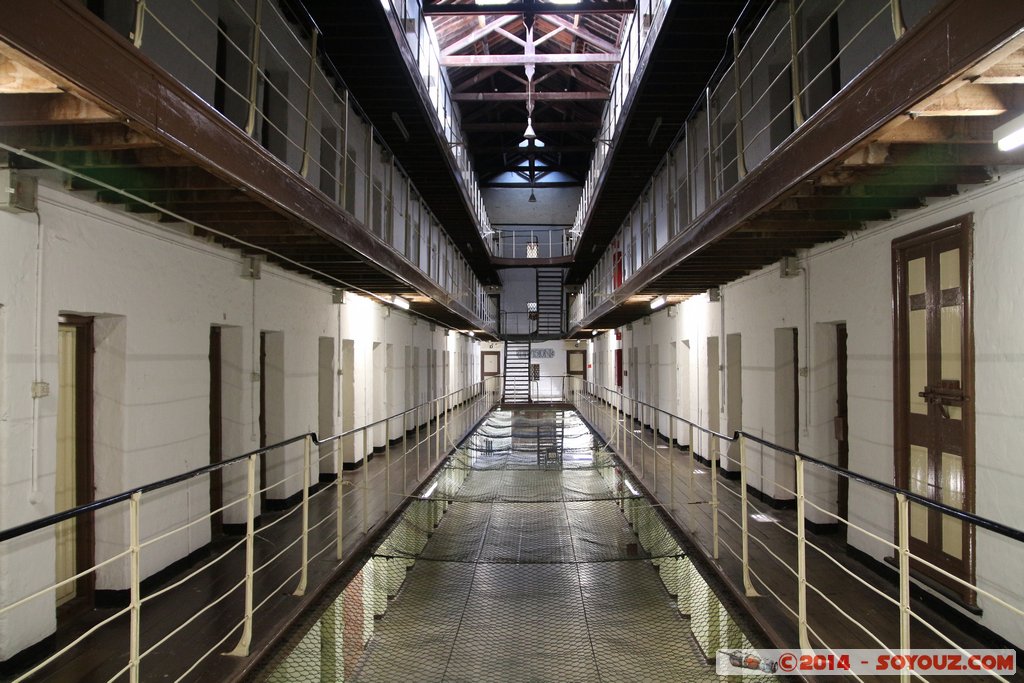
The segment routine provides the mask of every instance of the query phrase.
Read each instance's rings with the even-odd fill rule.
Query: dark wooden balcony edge
[[[6,19],[0,25],[0,39],[52,71],[63,82],[70,84],[75,93],[115,113],[123,122],[243,190],[259,195],[265,202],[331,240],[355,251],[362,259],[431,298],[476,327],[488,329],[483,320],[432,281],[284,163],[235,126],[94,15],[82,4],[52,0],[11,0]]]
[[[707,212],[673,240],[617,289],[613,296],[588,313],[571,332],[587,327],[680,263],[717,240],[861,142],[883,126],[949,82],[952,75],[961,72],[1016,35],[1024,21],[1024,4],[1014,0],[995,0],[991,12],[979,14],[976,5],[966,0],[950,0],[946,5],[932,12],[921,24],[889,48],[858,77],[797,129],[790,138],[718,199]]]

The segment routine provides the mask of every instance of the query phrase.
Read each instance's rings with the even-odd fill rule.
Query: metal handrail
[[[261,454],[311,438],[314,445],[326,444],[396,419],[403,418],[409,413],[421,409],[429,404],[448,399],[459,393],[477,388],[482,389],[485,381],[480,381],[468,387],[425,401],[400,413],[320,439],[315,431],[299,434],[279,442],[255,449],[219,462],[207,465],[170,477],[138,486],[107,497],[0,531],[0,543],[10,540],[75,517],[81,514],[98,510],[131,499],[134,494],[148,493],[240,463],[253,456]]]
[[[587,380],[587,385],[622,397],[636,405],[651,408],[657,413],[663,413],[668,417],[685,423],[700,431],[728,442],[736,442],[742,437],[778,452],[800,459],[866,485],[894,495],[902,495],[911,501],[952,516],[961,520],[1019,542],[1024,542],[1024,531],[979,515],[954,508],[942,503],[924,497],[919,494],[827,462],[797,450],[782,446],[743,430],[736,430],[732,436],[712,430],[684,417],[676,415],[647,402],[627,396],[623,393]],[[590,394],[599,397],[596,393]]]
[[[739,481],[735,488],[718,485],[718,460],[737,460],[711,447],[706,485],[694,480],[694,428],[711,431],[647,402],[625,397],[621,392],[587,381],[583,392],[576,390],[574,403],[579,407],[580,393],[584,393],[590,405],[582,407],[596,432],[598,421],[607,418],[610,433],[606,440],[618,450],[623,462],[641,481],[645,480],[646,451],[653,455],[654,496],[658,493],[658,444],[661,412],[669,417],[669,438],[671,443],[677,419],[690,425],[689,466],[686,477],[686,517],[691,536],[720,569],[720,546],[739,562],[743,596],[753,599],[763,597],[762,589],[795,619],[801,650],[812,651],[811,635],[829,651],[833,650],[810,622],[809,589],[867,636],[869,641],[891,653],[910,650],[912,621],[920,622],[943,643],[967,655],[968,651],[930,622],[931,617],[915,610],[911,597],[913,561],[921,568],[934,571],[972,595],[981,596],[1018,619],[1024,618],[1024,608],[1010,603],[1020,596],[1000,594],[973,578],[965,580],[911,549],[911,502],[915,503],[1013,540],[1024,541],[1024,532],[972,513],[961,511],[876,479],[855,473],[738,429],[732,437],[716,433],[718,437],[738,442]],[[785,559],[749,528],[750,509],[758,511],[747,485],[747,447],[749,441],[790,456],[795,464],[795,491],[775,483],[796,498],[795,530],[778,519],[770,521],[786,535],[786,542],[795,542],[796,562]],[[869,529],[816,504],[805,488],[807,462],[893,495],[896,512],[892,530],[897,539],[889,540]],[[808,513],[812,508],[895,551],[898,597],[870,584],[808,536]],[[815,585],[808,571],[808,549],[824,556],[849,577],[898,610],[899,646],[883,643],[864,622],[863,614],[848,604],[845,608]],[[791,607],[780,593],[778,579],[758,574],[759,566],[751,562],[750,540],[796,579],[796,605]],[[644,430],[627,429],[618,415],[626,410],[622,398],[631,401],[631,410],[653,408],[651,444],[647,444]],[[670,450],[664,457],[670,469],[667,508],[669,516],[676,520],[675,491],[675,458]],[[720,510],[719,488],[738,500],[739,510]],[[734,526],[739,533],[739,544],[720,532],[720,516]],[[694,509],[707,504],[709,525],[695,518]],[[900,680],[909,681],[912,673],[904,669]],[[636,461],[636,442],[640,443],[639,470]],[[608,415],[598,402],[608,404]],[[617,407],[614,402],[616,394],[621,398]],[[998,674],[991,674],[999,680],[1007,680]]]

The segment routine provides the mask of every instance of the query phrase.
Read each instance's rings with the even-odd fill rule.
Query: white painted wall
[[[44,183],[40,188],[38,223],[36,214],[0,214],[0,498],[0,528],[6,528],[53,513],[56,445],[56,347],[58,314],[73,313],[95,317],[96,499],[203,466],[209,459],[209,327],[224,326],[225,363],[238,365],[225,372],[223,456],[228,457],[258,446],[258,348],[260,331],[276,331],[284,358],[279,377],[284,398],[278,435],[291,436],[318,428],[318,339],[333,337],[340,367],[341,339],[354,339],[357,359],[355,425],[365,424],[375,417],[372,373],[373,343],[392,344],[391,394],[385,408],[391,415],[428,398],[425,380],[417,397],[405,389],[404,347],[446,350],[446,329],[350,293],[344,305],[333,305],[330,287],[264,263],[261,280],[244,279],[238,254],[90,202],[86,195],[71,196]],[[53,582],[53,531],[43,531],[7,545],[0,554],[0,604],[7,604]],[[205,515],[209,508],[209,483],[203,478],[143,496],[142,540]],[[50,634],[54,627],[53,599],[49,595],[0,618],[0,660]],[[146,548],[141,555],[144,578],[203,546],[211,539],[208,524],[201,523]],[[97,562],[124,550],[128,533],[124,504],[97,513]],[[301,490],[301,442],[278,459],[280,473],[291,478],[271,492],[271,497],[289,497]],[[101,569],[97,577],[97,589],[126,589],[127,566],[123,561]],[[33,401],[29,391],[35,377],[35,329],[41,341],[38,379],[50,382],[51,396]],[[244,490],[242,467],[225,472],[225,501]],[[455,334],[448,354],[473,352],[479,342]],[[239,506],[225,511],[225,523],[240,523],[244,511]],[[335,431],[341,430],[340,379],[336,382]],[[472,376],[454,372],[447,385],[453,389]],[[366,443],[351,459],[359,462],[373,444]],[[312,473],[334,470],[329,459]],[[36,282],[36,253],[41,256],[39,287]]]
[[[1019,447],[1024,416],[1024,357],[1019,350],[1024,332],[1024,280],[1020,277],[1019,254],[1024,253],[1024,173],[1017,172],[996,182],[874,226],[847,239],[810,250],[801,260],[804,271],[797,278],[780,279],[777,266],[771,266],[722,288],[722,303],[711,303],[704,294],[678,305],[679,315],[671,319],[664,309],[621,330],[625,359],[632,348],[642,361],[653,345],[659,346],[658,371],[666,372],[665,350],[671,341],[689,341],[692,360],[688,385],[674,397],[661,386],[656,400],[667,410],[682,410],[680,394],[688,396],[690,415],[706,426],[710,413],[718,411],[723,425],[734,426],[720,405],[707,405],[707,365],[707,338],[721,336],[722,305],[725,309],[725,332],[742,336],[742,428],[771,441],[777,441],[775,393],[775,335],[778,328],[798,329],[799,441],[801,451],[833,463],[837,457],[831,422],[835,409],[834,351],[835,323],[847,323],[850,468],[884,482],[893,482],[893,391],[891,241],[966,213],[974,213],[974,323],[976,346],[976,513],[1019,528],[1024,515]],[[1024,605],[1024,582],[1017,568],[1024,562],[1024,548],[979,531],[977,545],[978,585],[1017,605]],[[893,538],[892,497],[854,482],[850,488],[850,521],[883,538]],[[792,488],[791,462],[762,453],[754,444],[749,450],[750,484],[779,499],[793,497],[781,487]],[[1024,642],[1024,622],[981,595],[982,623],[1019,645]],[[807,468],[808,498],[826,509],[835,510],[835,478]],[[610,331],[596,337],[594,355],[602,385],[612,386],[614,337]],[[861,532],[850,530],[849,543],[880,561],[893,552],[889,547]],[[641,370],[623,381],[625,394],[645,396],[649,374]],[[832,520],[809,507],[809,520],[824,523]]]

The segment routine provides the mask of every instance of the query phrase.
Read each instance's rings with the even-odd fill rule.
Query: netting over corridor
[[[724,605],[689,561],[661,518],[574,412],[555,410],[495,411],[455,453],[419,498],[414,499],[353,581],[268,667],[268,681],[684,681],[718,680],[713,663],[716,649],[751,647],[734,611]]]

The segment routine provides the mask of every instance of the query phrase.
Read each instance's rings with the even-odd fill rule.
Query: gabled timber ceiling
[[[732,281],[798,250],[842,238],[874,222],[995,178],[1003,167],[1024,165],[1024,152],[999,153],[991,142],[993,129],[1024,110],[1024,45],[1014,41],[1024,22],[1024,2],[990,0],[989,11],[979,14],[968,0],[949,0],[929,15],[668,246],[646,264],[583,323],[587,327],[614,327],[649,313],[648,300],[658,294],[684,296]],[[414,309],[455,328],[473,318],[446,300],[446,294],[375,245],[372,237],[289,171],[244,180],[254,167],[272,168],[277,161],[245,135],[218,130],[217,117],[192,94],[133,53],[131,46],[76,3],[18,0],[0,28],[4,58],[29,65],[58,88],[0,95],[0,139],[10,146],[126,190],[177,215],[266,248],[365,290],[414,296]],[[655,170],[727,44],[725,38],[741,3],[676,0],[670,10],[588,225],[571,277],[585,278]],[[380,2],[322,2],[311,7],[337,65],[352,65],[349,85],[423,195],[480,272],[492,272],[451,173],[443,173],[438,136],[430,127]],[[493,175],[515,162],[526,111],[516,66],[466,66],[458,59],[449,67],[469,129],[470,147],[478,167]],[[569,68],[537,67],[538,92],[550,87],[551,98],[538,101],[534,119],[541,139],[552,141],[545,157],[570,175],[585,172],[597,127],[586,122],[603,104],[596,94],[561,100],[557,92],[600,92],[603,64],[584,61]],[[508,14],[498,8],[484,15],[466,2],[428,2],[449,57],[490,57],[520,54],[525,33],[522,11],[498,28],[479,31]],[[615,12],[535,15],[535,41],[554,32],[538,49],[546,54],[601,54],[613,41]],[[70,189],[90,189],[98,198],[144,214],[153,208],[73,177]],[[391,121],[396,111],[411,135],[407,144]],[[195,228],[196,233],[235,246],[216,232]],[[604,10],[632,3],[606,0]],[[601,7],[601,0],[585,0],[580,6]],[[35,165],[21,156],[13,164]]]

